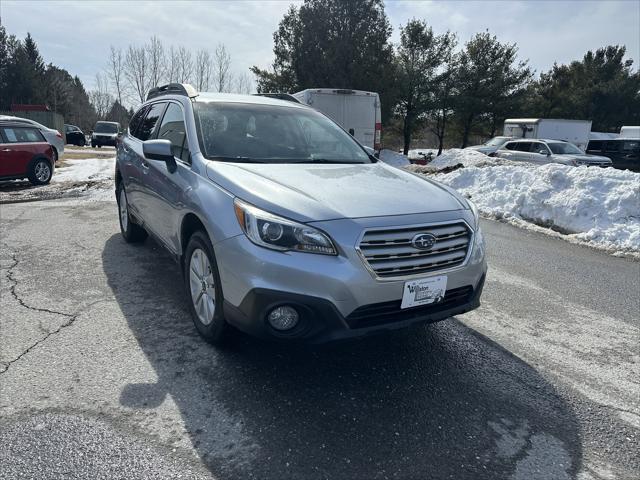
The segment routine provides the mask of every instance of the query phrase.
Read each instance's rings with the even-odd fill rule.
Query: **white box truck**
[[[506,119],[504,123],[504,131],[503,135],[518,138],[533,138],[557,140],[563,140],[572,143],[585,152],[587,147],[591,130],[592,121],[582,120],[550,119],[536,118],[522,118],[520,119]]]
[[[620,137],[623,138],[639,139],[640,137],[640,126],[622,126],[620,132]]]
[[[378,151],[381,147],[381,111],[379,95],[373,92],[345,89],[321,88],[314,88],[298,92],[292,95],[300,102],[308,105],[330,117],[358,140],[362,145]]]

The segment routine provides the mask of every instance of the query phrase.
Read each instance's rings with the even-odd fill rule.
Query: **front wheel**
[[[183,267],[186,291],[189,299],[190,310],[197,330],[207,341],[213,344],[221,344],[229,327],[224,317],[223,310],[223,294],[218,270],[212,245],[206,233],[198,231],[191,236],[185,252]]]
[[[129,212],[128,201],[124,186],[121,183],[118,188],[117,193],[117,201],[118,205],[120,229],[123,237],[127,243],[138,243],[144,241],[147,236],[147,232],[139,225],[135,223]]]

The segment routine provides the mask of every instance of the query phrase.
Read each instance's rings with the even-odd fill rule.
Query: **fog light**
[[[277,330],[282,331],[290,330],[296,326],[299,320],[298,312],[292,307],[284,305],[274,308],[269,314],[267,319],[272,327]]]

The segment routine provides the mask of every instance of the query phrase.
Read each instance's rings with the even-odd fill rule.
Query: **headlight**
[[[329,255],[337,255],[336,249],[329,237],[317,229],[270,213],[257,208],[238,199],[234,199],[235,214],[244,233],[253,243],[268,248],[281,251],[290,250]]]

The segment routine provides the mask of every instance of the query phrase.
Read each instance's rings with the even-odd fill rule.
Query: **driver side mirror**
[[[549,156],[550,154],[551,153],[547,150],[542,149],[537,152],[542,155]]]
[[[165,139],[156,139],[154,140],[148,140],[143,142],[143,151],[144,157],[150,160],[156,160],[165,162],[170,173],[174,173],[178,167],[172,151],[172,146],[170,141]]]

